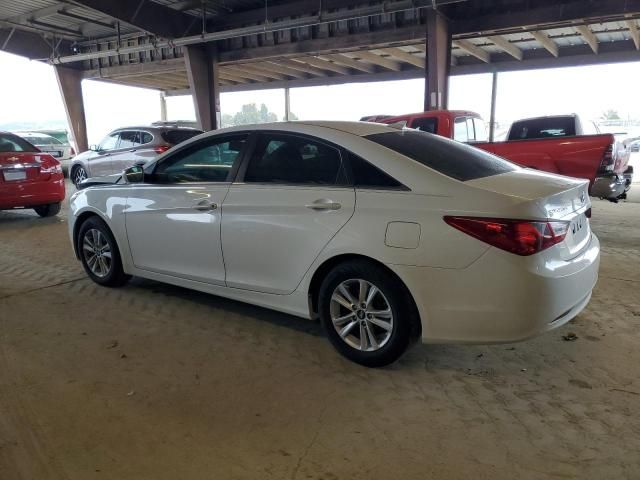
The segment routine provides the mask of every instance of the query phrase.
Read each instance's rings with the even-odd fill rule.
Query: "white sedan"
[[[428,343],[449,342],[482,343],[519,341],[567,323],[587,305],[598,276],[599,242],[589,227],[590,205],[586,181],[525,169],[473,147],[419,131],[395,129],[381,124],[348,122],[293,122],[230,128],[206,133],[174,148],[143,167],[129,167],[120,178],[95,180],[96,185],[76,192],[72,197],[69,224],[73,248],[90,278],[103,286],[119,286],[133,275],[219,295],[306,318],[319,317],[334,348],[351,360],[369,366],[382,366],[399,359],[414,337]]]
[[[68,174],[71,160],[75,155],[75,151],[69,144],[65,144],[53,137],[47,134],[36,132],[15,132],[15,134],[26,140],[33,145],[37,147],[40,151],[48,153],[59,161],[65,174]]]

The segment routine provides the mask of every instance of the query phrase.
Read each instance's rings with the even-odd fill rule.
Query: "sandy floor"
[[[513,345],[479,346],[418,346],[392,368],[371,371],[345,361],[334,352],[315,323],[154,282],[137,280],[116,291],[92,285],[71,254],[64,217],[42,220],[27,212],[0,212],[0,479],[144,480],[213,479],[512,479],[521,478],[640,479],[640,204],[594,201],[593,227],[603,243],[601,277],[589,308],[569,325],[531,341]],[[578,336],[575,342],[562,340],[570,331]]]

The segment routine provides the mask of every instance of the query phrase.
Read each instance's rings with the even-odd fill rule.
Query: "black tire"
[[[70,178],[74,185],[78,188],[79,183],[83,180],[89,177],[85,169],[80,165],[78,165],[72,168],[70,175]]]
[[[354,260],[339,265],[330,271],[322,283],[319,294],[319,307],[321,322],[329,339],[338,352],[350,360],[367,367],[381,367],[393,363],[403,355],[411,342],[412,334],[419,323],[419,316],[411,295],[399,279],[380,266],[365,260]],[[355,333],[357,327],[357,337],[349,333],[344,340],[337,330],[342,324],[336,327],[332,319],[332,308],[337,317],[349,317],[349,310],[342,303],[336,302],[332,305],[332,297],[340,286],[359,289],[357,280],[363,280],[367,283],[376,287],[382,295],[377,297],[378,301],[388,304],[392,316],[388,321],[384,320],[388,328],[383,329],[377,325],[380,319],[373,317],[371,321],[378,320],[376,324],[367,323],[368,311],[362,303],[344,326],[350,325],[355,319],[358,323],[349,331]],[[356,341],[362,342],[360,333],[367,333],[366,343],[372,350],[368,352],[361,342],[358,347],[351,345]],[[369,338],[378,340],[387,339],[379,342],[380,347],[376,348]],[[365,318],[360,317],[361,309]]]
[[[61,209],[61,203],[53,203],[51,204],[42,205],[34,207],[34,211],[41,217],[49,217],[57,215]]]
[[[93,216],[84,221],[80,227],[76,239],[76,243],[81,262],[86,273],[94,282],[100,285],[110,287],[118,287],[124,285],[131,277],[124,272],[118,247],[111,231],[104,221],[97,216]],[[108,245],[108,251],[110,254],[108,265],[101,274],[97,270],[107,263],[106,258],[107,249],[103,248],[102,259],[94,259],[97,253],[89,248],[90,245]],[[102,240],[99,242],[95,241],[96,237]],[[93,260],[98,263],[92,263]]]

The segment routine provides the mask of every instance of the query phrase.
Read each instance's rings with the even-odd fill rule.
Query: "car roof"
[[[119,127],[111,131],[113,132],[125,130],[160,130],[162,131],[171,130],[200,131],[202,130],[193,127],[165,125],[160,126],[146,125],[135,125],[133,126]]]
[[[210,133],[241,131],[266,130],[273,130],[288,131],[300,133],[307,133],[311,134],[315,129],[320,128],[330,129],[358,136],[365,136],[378,133],[392,132],[398,130],[383,124],[370,122],[346,121],[306,121],[275,122],[237,126],[213,131]]]

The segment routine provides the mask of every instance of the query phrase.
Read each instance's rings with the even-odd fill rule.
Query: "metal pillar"
[[[437,10],[429,9],[427,11],[426,25],[427,29],[426,38],[426,54],[427,58],[425,76],[425,87],[424,110],[429,110],[446,109],[448,104],[448,90],[451,56],[451,33],[447,19],[441,15]]]
[[[196,117],[201,129],[206,131],[220,128],[221,119],[220,110],[220,94],[218,77],[217,56],[217,50],[214,44],[196,45],[184,47],[185,52],[184,56],[188,79],[195,107]]]
[[[285,108],[284,121],[289,121],[290,119],[290,91],[289,87],[285,87],[284,89],[285,103]]]
[[[82,72],[78,70],[59,66],[55,66],[54,69],[65,110],[69,127],[78,153],[88,150],[88,142],[86,122],[83,100],[81,83],[82,79]]]
[[[160,95],[160,120],[166,122],[167,120],[167,106],[165,92],[161,92]]]
[[[498,72],[494,71],[492,75],[492,84],[491,101],[490,120],[489,141],[492,142],[494,141],[495,127],[495,116],[496,104],[497,92],[498,76]]]

